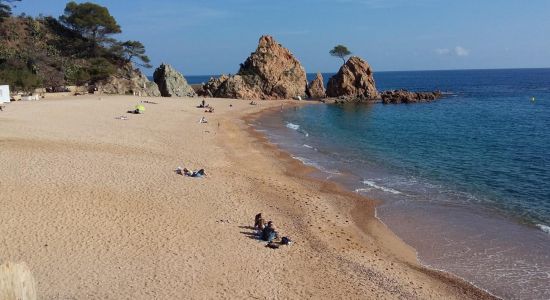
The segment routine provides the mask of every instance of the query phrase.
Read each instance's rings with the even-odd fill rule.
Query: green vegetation
[[[145,53],[145,47],[141,42],[137,41],[126,41],[126,42],[119,44],[120,49],[122,56],[126,58],[127,60],[148,68],[151,68],[150,61],[149,57]],[[135,58],[139,59],[141,62],[134,61]]]
[[[0,12],[6,12],[5,17],[0,23],[0,84],[8,84],[16,91],[30,92],[37,87],[59,87],[67,85],[78,85],[93,84],[115,74],[133,62],[138,63],[142,66],[149,67],[150,58],[145,54],[145,46],[140,41],[131,41],[121,42],[113,38],[114,34],[121,32],[121,28],[107,8],[90,2],[78,4],[70,1],[66,6],[63,15],[58,18],[41,16],[36,18],[25,16],[11,16],[11,2],[21,0],[0,0]]]
[[[98,47],[111,40],[107,37],[113,34],[121,33],[121,28],[117,23],[113,16],[111,16],[107,8],[90,2],[79,4],[73,1],[72,1],[67,4],[63,14],[59,19],[61,23],[77,32],[90,41],[91,56],[97,56]]]
[[[344,65],[346,61],[345,59],[346,57],[352,54],[345,45],[337,45],[331,50],[329,52],[331,56],[342,58]]]

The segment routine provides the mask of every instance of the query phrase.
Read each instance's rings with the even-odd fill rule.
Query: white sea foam
[[[286,127],[290,129],[297,130],[301,127],[300,126],[296,124],[290,123],[290,122],[286,124]]]
[[[541,230],[546,233],[549,234],[550,234],[550,226],[548,226],[541,224],[537,224],[536,226]]]
[[[373,189],[369,188],[357,188],[359,189],[355,189],[356,194],[357,193],[368,192]]]
[[[303,147],[311,149],[315,149],[311,146],[306,144],[303,144]]]
[[[402,194],[402,193],[396,190],[378,185],[372,181],[367,180],[363,180],[362,183],[371,187],[377,189],[394,194]]]
[[[304,164],[310,166],[311,166],[325,173],[327,173],[331,175],[338,175],[342,174],[340,172],[336,170],[332,170],[325,168],[324,167],[309,159],[297,156],[293,156],[291,157],[300,161]]]

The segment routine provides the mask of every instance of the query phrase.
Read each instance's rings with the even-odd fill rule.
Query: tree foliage
[[[12,11],[11,9],[14,2],[18,2],[22,0],[0,0],[0,22],[11,15]]]
[[[106,41],[108,36],[117,33],[121,33],[121,29],[114,17],[110,14],[108,8],[89,2],[78,4],[72,0],[65,6],[64,14],[59,18],[62,23],[72,29],[78,32],[83,36],[91,40],[93,53],[95,56],[99,45]]]
[[[150,61],[149,57],[145,53],[145,47],[141,42],[137,41],[127,41],[120,44],[122,54],[126,59],[128,61],[133,62],[137,64],[147,68],[151,68]],[[140,62],[133,61],[137,58]]]
[[[344,64],[345,64],[345,58],[350,55],[352,54],[345,45],[337,45],[331,50],[329,52],[331,56],[338,57],[342,59]]]
[[[22,0],[0,0],[0,16],[3,11],[6,17],[0,25],[0,82],[9,84],[16,91],[32,92],[36,87],[61,87],[65,85],[75,85],[94,84],[115,74],[122,68],[127,68],[127,63],[134,63],[148,68],[150,60],[146,53],[144,45],[138,41],[119,41],[112,36],[121,32],[121,28],[110,14],[107,8],[88,2],[79,4],[73,1],[67,4],[63,15],[58,18],[40,16],[36,18],[30,17],[18,17],[10,16],[13,3]]]

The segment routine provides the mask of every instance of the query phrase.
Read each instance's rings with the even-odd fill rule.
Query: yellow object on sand
[[[140,105],[136,105],[135,108],[135,109],[141,111],[139,112],[143,112],[145,111],[145,107],[143,105],[139,104]]]

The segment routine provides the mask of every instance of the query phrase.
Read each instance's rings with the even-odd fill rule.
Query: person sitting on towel
[[[262,240],[269,242],[271,242],[277,238],[278,234],[274,225],[272,221],[270,221],[266,224],[268,225],[263,229],[261,236]]]
[[[259,230],[262,231],[266,225],[265,222],[264,218],[263,218],[261,213],[260,213],[255,216],[255,221],[254,228]]]

